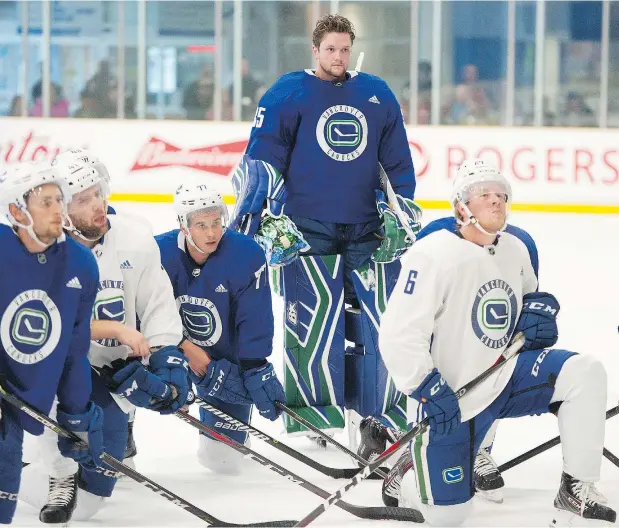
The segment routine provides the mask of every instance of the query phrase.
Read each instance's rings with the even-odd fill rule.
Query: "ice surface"
[[[596,356],[605,363],[609,378],[609,398],[607,408],[616,406],[619,399],[619,308],[619,217],[557,214],[513,213],[510,222],[528,231],[536,240],[540,257],[540,289],[554,293],[562,305],[559,319],[560,337],[557,346]],[[136,417],[135,436],[139,453],[136,458],[137,470],[215,516],[227,522],[253,522],[282,519],[299,519],[321,502],[318,497],[248,459],[241,476],[217,476],[197,464],[197,431],[177,418],[139,410]],[[561,476],[561,449],[556,447],[506,472],[504,504],[492,504],[475,499],[474,510],[464,526],[547,526],[553,515],[553,501]],[[202,521],[134,482],[123,480],[101,510],[90,522],[72,522],[71,526],[201,526]],[[493,453],[499,464],[557,435],[558,431],[556,417],[546,416],[501,421]],[[272,423],[254,414],[254,425],[324,464],[334,467],[354,467],[349,457],[330,447],[324,452],[303,438],[284,438],[280,421]],[[251,447],[327,490],[334,491],[344,484],[318,473],[254,438]],[[175,217],[169,204],[138,204],[114,203],[117,211],[146,216],[156,234],[175,227]],[[604,460],[599,488],[607,497],[611,506],[619,508],[619,468]],[[314,525],[386,526],[403,524],[360,520],[333,506]],[[381,506],[380,481],[366,481],[345,496],[349,503]],[[40,525],[37,510],[19,502],[14,526]],[[606,447],[619,456],[619,417],[607,421]],[[280,373],[282,364],[281,325],[277,325],[273,360]],[[424,222],[443,216],[448,211],[425,211]],[[281,318],[282,302],[276,297],[274,309]],[[343,443],[347,442],[346,434],[336,437]]]

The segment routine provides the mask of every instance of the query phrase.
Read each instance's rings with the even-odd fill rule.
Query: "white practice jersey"
[[[493,365],[509,343],[521,310],[523,295],[536,291],[537,281],[526,246],[516,237],[502,232],[496,244],[483,247],[465,240],[453,232],[441,230],[427,236],[411,247],[401,260],[402,267],[399,278],[381,320],[379,342],[382,357],[398,389],[409,395],[435,366],[453,390],[457,390]],[[459,401],[463,421],[470,419],[489,406],[507,385],[516,363],[513,359]]]
[[[108,215],[111,227],[99,244],[92,249],[99,267],[100,277],[99,287],[93,311],[93,320],[113,320],[135,329],[139,321],[139,330],[145,337],[151,347],[173,345],[178,345],[182,338],[182,325],[175,301],[172,286],[168,276],[162,267],[159,250],[149,227],[132,219],[117,215]],[[131,350],[114,339],[104,339],[91,342],[89,357],[91,364],[97,367],[109,364],[115,359],[127,357]]]

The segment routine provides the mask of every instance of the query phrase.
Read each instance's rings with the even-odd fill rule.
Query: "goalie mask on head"
[[[52,245],[43,243],[35,234],[33,218],[27,208],[27,196],[43,185],[54,184],[58,186],[62,193],[65,208],[71,200],[71,193],[68,184],[56,170],[47,163],[24,163],[10,168],[0,169],[0,208],[12,225],[26,230],[32,239],[42,247],[46,248]],[[29,219],[29,224],[22,224],[10,213],[9,204],[15,204],[25,215]]]
[[[192,216],[199,212],[219,211],[222,221],[223,228],[226,229],[229,223],[229,216],[227,207],[220,192],[210,188],[205,184],[191,185],[183,184],[177,189],[175,193],[173,206],[178,218],[179,223],[185,230],[187,240],[195,250],[204,255],[204,252],[194,243],[189,226]]]
[[[72,197],[83,191],[95,186],[99,186],[104,200],[107,202],[110,195],[109,178],[109,174],[101,162],[82,149],[75,149],[73,150],[64,152],[55,157],[52,161],[52,165],[67,182]],[[68,215],[64,228],[87,242],[94,242],[98,239],[91,239],[85,236],[76,228]]]
[[[508,208],[512,198],[512,193],[510,184],[497,168],[480,159],[465,160],[459,168],[452,189],[451,202],[458,225],[465,226],[471,224],[485,234],[492,235],[483,228],[472,214],[467,203],[473,198],[490,192],[501,193],[505,195]],[[467,221],[460,217],[457,208],[457,204],[462,205],[468,217]],[[507,225],[507,218],[509,211],[507,208],[505,223],[499,231],[504,230]]]

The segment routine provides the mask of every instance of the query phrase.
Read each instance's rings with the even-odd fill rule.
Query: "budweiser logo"
[[[245,151],[247,144],[246,140],[196,148],[183,149],[158,138],[152,136],[147,144],[141,149],[134,164],[130,171],[134,171],[166,167],[185,167],[227,176],[231,173],[237,165]]]
[[[9,140],[4,143],[0,143],[0,159],[8,164],[24,162],[37,162],[53,159],[59,152],[63,152],[77,147],[76,145],[61,145],[54,143],[50,137],[46,135],[36,135],[32,130],[24,136]],[[79,147],[87,148],[87,145],[79,145]]]

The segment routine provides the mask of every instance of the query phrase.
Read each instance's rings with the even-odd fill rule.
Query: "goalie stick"
[[[337,479],[350,479],[362,470],[359,468],[334,468],[323,465],[300,452],[282,443],[250,425],[227,414],[218,408],[196,397],[196,403],[201,407],[234,426],[236,431],[245,431],[275,448],[285,453],[298,461],[303,463],[327,476]],[[364,465],[369,464],[366,461]]]
[[[412,243],[416,240],[416,236],[408,224],[408,216],[401,209],[394,191],[389,180],[388,176],[381,163],[379,162],[378,164],[381,188],[387,197],[389,205],[402,225]],[[355,68],[355,72],[360,72],[364,58],[364,52],[360,52]]]
[[[501,473],[510,469],[544,452],[561,443],[560,435],[556,437],[502,464],[497,468]],[[619,467],[619,459],[604,447],[603,455],[610,461]],[[606,420],[613,417],[619,413],[619,405],[606,411]]]
[[[288,480],[323,498],[327,498],[329,493],[269,459],[235,440],[218,432],[182,409],[174,415],[211,437],[224,443],[233,449],[247,456],[267,468],[282,476]],[[419,511],[407,508],[358,506],[342,501],[337,501],[337,506],[355,516],[363,519],[378,520],[392,520],[424,523],[424,519]]]
[[[134,470],[124,465],[120,461],[105,452],[100,459],[116,471],[122,473],[181,508],[213,526],[230,527],[250,526],[257,527],[288,527],[294,525],[294,521],[274,521],[249,524],[240,524],[225,522],[202,510]],[[0,399],[4,399],[10,404],[61,436],[71,439],[83,445],[87,444],[75,434],[61,427],[58,423],[42,413],[36,410],[19,397],[8,392],[4,387],[4,383],[0,383]]]
[[[308,429],[322,438],[327,442],[331,444],[357,461],[364,467],[368,466],[369,462],[358,455],[328,435],[305,419],[289,407],[280,402],[276,402],[275,405],[293,419],[297,421]],[[385,479],[390,469],[385,468],[378,468],[375,472],[378,479]],[[359,474],[358,470],[355,474]],[[351,475],[350,479],[355,475]]]
[[[307,526],[322,514],[351,489],[355,487],[366,478],[384,462],[390,458],[417,435],[425,431],[429,424],[429,420],[426,416],[422,421],[401,437],[348,483],[331,495],[322,503],[303,518],[296,526],[301,527]],[[455,393],[455,396],[460,399],[504,365],[506,361],[516,356],[524,344],[525,339],[523,334],[521,333],[515,336],[511,345],[505,349],[494,365],[466,384]]]

